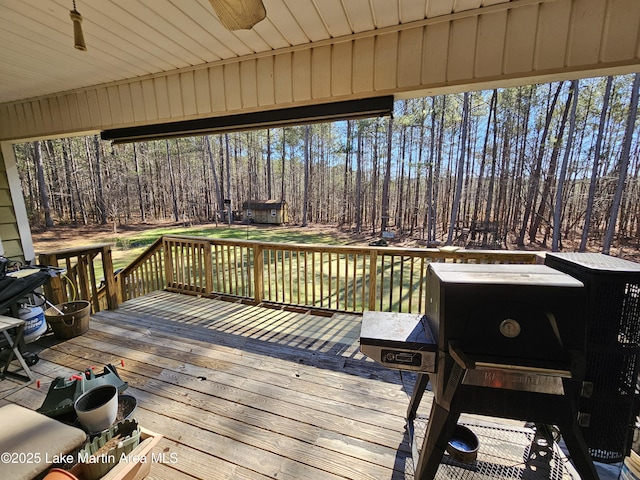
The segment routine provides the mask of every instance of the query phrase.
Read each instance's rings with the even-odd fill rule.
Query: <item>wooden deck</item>
[[[40,360],[33,368],[41,388],[5,380],[0,382],[0,404],[10,402],[36,409],[42,404],[51,381],[57,376],[69,376],[90,366],[117,365],[121,377],[131,385],[127,391],[139,399],[135,416],[145,428],[165,435],[156,452],[174,453],[175,463],[153,463],[150,479],[263,479],[267,478],[288,479],[404,479],[409,449],[404,436],[404,416],[409,397],[398,373],[379,367],[358,352],[360,317],[353,315],[316,316],[162,292],[157,292],[125,303],[117,311],[104,311],[93,316],[88,333],[62,343],[48,336],[28,346],[32,352],[41,348]],[[408,387],[414,384],[411,375],[403,377]]]
[[[116,365],[121,377],[131,385],[126,392],[136,396],[139,405],[134,415],[143,427],[165,436],[154,450],[168,461],[152,463],[150,479],[355,479],[413,479],[413,465],[404,429],[404,418],[415,376],[383,368],[358,352],[361,317],[339,313],[328,317],[163,292],[156,292],[124,303],[116,311],[103,311],[93,316],[88,333],[62,343],[48,334],[26,350],[38,351],[41,359],[32,369],[38,383],[25,384],[8,379],[0,381],[0,404],[15,403],[35,410],[42,405],[51,381],[58,376],[68,377],[91,366]],[[524,471],[534,479],[513,439],[522,434],[522,423],[500,419],[477,430],[489,454],[488,461],[514,472],[503,478],[521,478]],[[495,478],[442,466],[437,479],[464,478]],[[617,469],[598,468],[602,479],[617,479]],[[433,397],[427,391],[419,414],[424,418]],[[577,479],[568,467],[553,478]]]

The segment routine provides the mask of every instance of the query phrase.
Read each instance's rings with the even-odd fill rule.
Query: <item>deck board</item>
[[[231,478],[262,479],[383,479],[404,478],[409,449],[404,434],[404,415],[409,395],[398,374],[378,366],[358,353],[359,316],[342,315],[334,318],[159,292],[124,303],[118,310],[101,312],[93,316],[88,333],[61,343],[47,336],[38,342],[41,360],[32,368],[41,385],[0,382],[0,402],[12,402],[34,409],[41,405],[51,381],[57,376],[67,377],[94,364],[100,370],[107,362],[115,365],[139,403],[135,416],[145,428],[165,435],[155,451],[176,454],[176,464],[153,464],[150,479]],[[404,383],[412,385],[412,376],[407,376]]]

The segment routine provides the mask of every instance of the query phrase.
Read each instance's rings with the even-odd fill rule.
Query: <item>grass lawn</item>
[[[120,227],[116,234],[110,226],[95,227],[56,227],[33,234],[36,254],[64,249],[79,249],[98,244],[108,244],[112,246],[113,265],[115,270],[128,266],[159,238],[166,235],[243,240],[283,244],[330,245],[366,245],[372,239],[344,232],[332,227],[313,226],[309,227],[253,225],[197,225],[191,227],[167,223],[151,225],[133,225]],[[265,298],[280,302],[311,304],[325,308],[362,309],[369,270],[364,258],[350,255],[297,254],[285,250],[265,253],[265,276]],[[408,276],[410,271],[408,267],[403,271],[399,264],[386,274],[386,278],[393,283],[386,287],[398,291],[393,300],[385,295],[384,302],[398,301],[407,295],[414,296],[405,290],[417,280]],[[237,253],[234,248],[232,253],[222,255],[222,260],[233,260],[229,265],[216,263],[215,268],[221,268],[227,275],[227,283],[245,274],[242,268],[238,272],[232,269],[248,265],[249,260],[235,257]],[[102,263],[99,259],[94,264],[96,279],[103,278]],[[226,291],[223,285],[221,292],[250,296],[251,292]],[[250,279],[243,277],[242,287],[248,287]],[[388,270],[389,266],[381,265],[381,269]],[[386,259],[395,263],[402,260]],[[245,250],[238,255],[247,255]]]
[[[225,227],[213,226],[175,227],[161,227],[143,231],[131,236],[114,238],[113,245],[114,268],[122,268],[130,263],[158,238],[164,235],[174,235],[213,238],[221,238],[280,243],[331,244],[336,245],[345,243],[345,239],[340,240],[337,235],[326,231],[306,230],[300,227],[291,228],[248,225]]]
[[[216,238],[223,238],[282,243],[326,244],[339,245],[358,243],[358,239],[343,233],[332,227],[315,227],[252,225],[234,224],[230,227],[222,224],[195,225],[187,228],[181,224],[166,224],[147,225],[139,224],[120,227],[115,234],[110,226],[70,227],[56,227],[40,232],[34,232],[33,237],[36,254],[47,251],[71,248],[78,248],[99,243],[107,243],[112,245],[112,255],[115,269],[122,268],[128,265],[150,245],[163,235],[174,235]]]

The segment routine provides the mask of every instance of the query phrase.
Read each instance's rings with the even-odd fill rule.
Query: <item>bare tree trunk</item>
[[[71,167],[72,175],[73,185],[75,192],[75,196],[77,200],[77,204],[82,220],[82,225],[87,225],[88,221],[87,214],[84,201],[85,195],[81,194],[78,169],[75,156],[73,152],[72,146],[71,139],[67,139],[68,141],[68,147],[69,159]]]
[[[535,166],[529,180],[529,186],[527,192],[527,200],[525,206],[525,210],[521,228],[517,240],[517,245],[520,247],[524,246],[524,237],[531,214],[535,206],[535,199],[540,179],[541,169],[545,151],[546,141],[550,127],[554,109],[564,82],[560,82],[547,113],[545,123]]]
[[[482,195],[482,186],[484,174],[484,170],[487,163],[487,157],[489,149],[489,132],[491,129],[492,118],[495,119],[496,104],[498,100],[498,91],[494,89],[489,102],[489,115],[487,115],[487,127],[484,134],[484,144],[482,147],[482,158],[480,161],[480,170],[478,173],[478,184],[476,189],[475,204],[471,218],[471,239],[475,241],[476,232],[476,228],[478,221],[478,216],[480,212],[480,198]],[[495,133],[498,129],[498,125],[494,121],[493,126],[494,136],[493,143],[495,153]],[[493,164],[495,167],[495,154],[494,156]],[[490,205],[487,205],[487,209],[489,209]],[[489,203],[489,199],[487,199],[487,203]]]
[[[551,203],[549,197],[553,181],[554,181],[557,168],[559,154],[570,109],[571,103],[573,99],[573,88],[571,88],[569,93],[560,123],[557,135],[553,143],[553,148],[543,187],[541,198],[537,213],[532,220],[529,231],[529,242],[534,243],[541,224],[546,214],[546,205]],[[546,234],[542,245],[546,246]],[[569,140],[566,144],[570,150]]]
[[[359,234],[362,230],[362,191],[362,153],[363,143],[362,138],[363,136],[362,131],[363,127],[362,122],[358,126],[357,142],[358,148],[357,154],[356,187],[356,204],[355,213],[356,233]]]
[[[67,198],[70,216],[70,220],[75,224],[77,221],[77,210],[72,187],[72,170],[70,154],[70,150],[71,146],[69,137],[65,139],[61,139],[63,158],[66,182],[66,190],[65,194]]]
[[[387,143],[387,154],[385,174],[383,182],[381,218],[381,232],[387,231],[389,215],[389,192],[391,172],[392,139],[393,127],[393,118],[391,115],[388,122]]]
[[[271,130],[268,128],[266,132],[267,136],[267,147],[266,168],[266,172],[267,180],[266,178],[267,188],[267,198],[272,200],[272,179],[271,156]]]
[[[208,134],[205,137],[205,143],[210,163],[216,197],[217,206],[216,217],[216,223],[218,218],[222,219],[223,213],[224,203],[221,190],[217,172],[216,173],[215,162],[211,148],[210,140]]]
[[[313,182],[308,181],[307,184],[308,191],[307,206],[307,223],[311,222],[312,223],[316,221],[315,203],[314,203],[317,184],[319,182]],[[311,135],[311,127],[309,124],[309,129],[310,133],[308,150],[309,160],[308,173],[309,179],[316,178],[314,174],[314,164],[313,159],[317,156],[312,155],[313,149],[313,140],[318,137],[315,135]]]
[[[107,222],[108,214],[105,201],[103,188],[101,151],[99,137],[95,134],[94,139],[95,162],[95,170],[97,186],[96,196],[97,202],[97,206],[100,217],[100,223],[104,226]]]
[[[473,120],[470,115],[469,120],[469,127],[467,136],[465,168],[463,186],[461,192],[461,206],[459,209],[458,218],[462,217],[462,224],[470,224],[471,197],[472,197],[471,193],[473,190],[472,185],[474,181],[473,175],[475,160],[475,142],[470,141],[473,138],[477,138],[477,133],[478,123]],[[474,205],[473,209],[480,208],[478,205]]]
[[[371,228],[372,235],[376,236],[378,213],[378,199],[379,169],[378,146],[378,130],[379,124],[377,119],[374,124],[373,153],[373,170],[371,201],[371,220],[372,230]]]
[[[253,151],[252,132],[248,132],[244,135],[247,141],[246,152],[246,156],[248,164],[247,176],[248,192],[248,198],[251,200],[257,200],[258,198],[257,193],[254,187],[254,181],[256,176],[256,172],[254,168]]]
[[[239,158],[240,154],[239,147],[238,136],[236,133],[234,136],[233,163],[234,165],[235,192],[235,196],[238,202],[240,208],[242,207],[242,203],[241,203],[243,199],[241,191],[242,179],[241,181],[239,166]]]
[[[437,216],[437,209],[440,192],[440,176],[442,168],[444,137],[444,124],[446,115],[447,97],[443,95],[442,97],[442,109],[440,113],[440,120],[438,140],[436,151],[436,162],[434,172],[433,210],[432,235],[432,239],[434,242],[436,238]]]
[[[42,146],[41,141],[36,141],[34,146],[36,173],[40,195],[40,201],[44,212],[45,224],[46,227],[53,227],[54,223],[51,214],[48,189],[44,175],[44,168],[42,158]]]
[[[469,122],[469,110],[470,96],[468,92],[465,92],[463,98],[463,114],[461,130],[461,140],[460,155],[457,166],[456,185],[454,193],[454,198],[452,207],[446,244],[450,245],[452,244],[455,225],[457,220],[458,210],[460,205],[464,173],[466,148]]]
[[[421,175],[421,171],[423,163],[425,127],[425,118],[424,113],[420,117],[421,122],[420,126],[418,150],[418,158],[417,163],[418,165],[416,177],[416,187],[414,193],[412,215],[410,229],[410,235],[413,236],[414,232],[418,225],[420,193],[420,186],[422,182]],[[421,102],[421,106],[422,112],[426,112],[426,100],[424,97]]]
[[[426,238],[427,244],[435,240],[434,231],[435,218],[434,203],[434,199],[437,194],[437,188],[436,183],[437,181],[434,177],[434,165],[436,157],[436,101],[436,97],[432,97],[431,128],[430,151],[429,151],[427,187],[426,198],[426,211],[423,223],[423,230],[426,230]]]
[[[44,177],[48,179],[49,206],[52,218],[65,219],[65,207],[61,200],[64,198],[63,181],[57,174],[60,168],[56,165],[57,157],[53,140],[42,141],[42,162]]]
[[[399,157],[399,161],[397,164],[397,171],[396,176],[397,182],[397,186],[396,190],[397,194],[395,205],[394,225],[400,236],[403,236],[404,225],[403,224],[404,190],[405,186],[405,167],[406,161],[407,139],[407,127],[403,124],[400,128],[401,144],[401,151]]]
[[[281,189],[281,193],[280,197],[281,201],[285,201],[285,182],[286,150],[286,128],[282,128],[282,168]]]
[[[339,226],[344,226],[350,218],[348,218],[348,214],[349,176],[351,164],[352,120],[347,120],[346,140],[343,185],[342,212]]]
[[[173,168],[168,140],[165,140],[166,152],[167,163],[169,172],[170,188],[170,192],[172,200],[172,206],[174,221],[179,222],[179,211],[178,207],[177,194],[175,184]]]
[[[131,220],[131,209],[129,189],[129,182],[126,180],[130,177],[129,166],[127,161],[126,163],[124,154],[115,155],[115,149],[112,149],[112,156],[115,161],[119,163],[119,167],[117,171],[121,179],[124,190],[124,195],[123,195],[125,206],[125,225]]]
[[[162,180],[166,178],[162,171],[158,153],[159,145],[155,143],[152,152],[153,163],[150,167],[150,176],[155,179],[150,184],[151,193],[150,197],[153,201],[154,209],[154,215],[156,219],[162,218],[166,218],[166,201],[165,203],[166,194],[163,181]]]
[[[636,203],[638,197],[635,194],[637,183],[632,180],[628,182],[628,184],[623,192],[619,216],[618,232],[618,236],[626,237],[631,235],[632,209],[632,205]],[[637,178],[638,164],[638,156],[640,148],[640,145],[636,144],[632,153],[630,153],[630,162],[632,158],[634,161],[627,169],[627,170],[631,169],[632,175],[632,179]]]
[[[556,199],[554,211],[553,224],[552,251],[556,252],[559,249],[563,200],[564,183],[565,183],[568,164],[574,135],[576,119],[576,112],[578,100],[579,86],[579,80],[573,80],[571,87],[571,92],[569,96],[573,93],[573,103],[571,107],[571,114],[569,122],[569,129],[565,151],[558,179],[558,186],[556,192]]]
[[[586,250],[593,211],[593,207],[595,200],[598,172],[602,148],[607,113],[611,96],[613,77],[609,76],[607,79],[604,93],[602,110],[600,114],[600,118],[594,153],[593,165],[587,198],[587,204],[585,212],[585,217],[584,224],[579,251],[583,252]]]
[[[494,89],[495,98],[495,102],[493,110],[493,140],[491,166],[489,181],[487,188],[487,196],[485,214],[483,221],[483,230],[482,245],[486,247],[488,239],[489,226],[493,205],[494,190],[496,175],[496,171],[498,152],[498,133],[497,110],[497,93]],[[497,225],[494,231],[493,229],[494,238],[493,239],[495,243],[498,240],[497,235]],[[492,95],[492,101],[494,98]]]
[[[138,201],[142,223],[146,222],[146,215],[144,205],[142,189],[140,175],[140,171],[136,145],[134,142],[133,146],[133,150],[134,164],[136,177],[137,193]]]
[[[233,210],[231,196],[231,161],[230,146],[229,135],[225,133],[224,138],[225,148],[227,168],[226,169],[226,190],[229,202],[227,203],[228,219],[229,226],[234,221],[233,214]],[[284,163],[283,166],[284,169]]]
[[[174,139],[175,140],[177,168],[172,168],[172,172],[174,180],[174,184],[176,187],[176,195],[178,199],[178,213],[181,213],[184,221],[187,208],[188,210],[187,204],[188,206],[185,196],[185,192],[182,169],[183,171],[183,165],[181,147],[181,138]]]
[[[640,74],[636,73],[634,77],[629,112],[624,141],[619,163],[619,176],[603,244],[603,249],[602,253],[609,255],[616,228],[618,213],[620,207],[622,196],[625,186],[627,173],[630,157],[630,151],[637,114],[638,100],[638,89],[640,85]]]
[[[309,137],[310,133],[310,127],[307,123],[305,126],[304,159],[304,189],[303,194],[302,217],[302,226],[306,228],[308,221],[307,217],[308,213],[309,191],[309,180],[310,158],[310,151],[309,153],[310,145]]]
[[[524,98],[524,103],[521,103],[523,99],[523,87],[519,88],[518,93],[519,103],[523,106],[518,111],[516,119],[516,133],[514,141],[515,148],[514,157],[516,159],[510,172],[509,173],[505,167],[501,176],[501,185],[506,189],[505,196],[509,198],[508,205],[503,221],[504,227],[502,231],[502,236],[506,241],[509,231],[516,232],[516,224],[520,216],[521,206],[521,197],[520,192],[523,188],[524,182],[524,174],[525,160],[527,152],[526,147],[528,139],[533,98],[537,88],[534,84],[533,86],[528,87],[528,93]],[[509,128],[505,131],[505,138],[503,150],[503,155],[506,155],[510,149],[510,145],[511,129]],[[508,164],[507,157],[504,158],[504,165]],[[509,178],[515,179],[515,182],[510,182]],[[509,126],[513,125],[513,122],[509,122]],[[509,132],[508,138],[506,132]],[[508,188],[510,184],[512,188]]]

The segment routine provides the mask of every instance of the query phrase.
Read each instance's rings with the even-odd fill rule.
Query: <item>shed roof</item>
[[[243,210],[249,209],[258,210],[263,210],[280,209],[284,206],[286,206],[286,201],[272,200],[250,200],[243,202]]]

